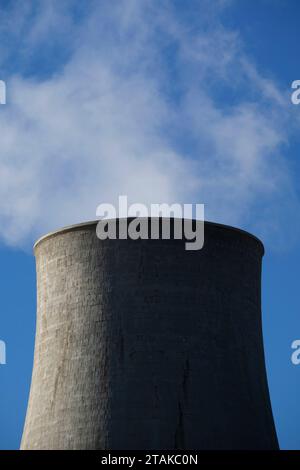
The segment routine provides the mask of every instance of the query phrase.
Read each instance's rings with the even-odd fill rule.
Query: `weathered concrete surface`
[[[38,313],[34,366],[29,404],[21,449],[169,449],[275,449],[277,444],[266,378],[261,327],[261,262],[263,247],[258,240],[246,233],[224,226],[205,223],[205,247],[199,251],[185,251],[182,240],[98,240],[95,233],[96,224],[82,225],[44,237],[36,246]]]

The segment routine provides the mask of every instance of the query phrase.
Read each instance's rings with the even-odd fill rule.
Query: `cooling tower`
[[[261,327],[261,262],[264,251],[262,243],[251,234],[231,227],[205,222],[205,241],[203,249],[196,251],[185,250],[185,241],[176,239],[137,240],[123,239],[99,240],[96,235],[96,221],[66,228],[42,237],[35,245],[37,272],[37,326],[32,384],[21,449],[165,450],[238,449],[278,449],[267,384]]]

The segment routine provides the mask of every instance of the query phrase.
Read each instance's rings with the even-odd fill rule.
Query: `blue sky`
[[[265,350],[272,404],[281,448],[300,449],[300,409],[298,395],[300,367],[291,363],[291,342],[300,337],[298,285],[300,261],[299,226],[300,185],[299,181],[300,107],[291,104],[291,82],[300,78],[297,48],[300,38],[299,25],[300,3],[295,0],[145,1],[19,1],[0,0],[0,78],[7,84],[7,104],[0,107],[0,229],[1,291],[0,338],[7,344],[7,364],[0,367],[0,449],[18,448],[26,409],[32,365],[35,318],[35,270],[31,246],[38,236],[61,226],[95,218],[96,206],[102,202],[116,202],[118,195],[127,194],[130,202],[196,202],[205,204],[207,219],[234,225],[252,231],[263,240],[266,250],[263,273],[263,315]]]

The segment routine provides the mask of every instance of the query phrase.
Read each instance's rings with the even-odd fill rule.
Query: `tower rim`
[[[37,239],[33,246],[33,250],[35,253],[36,247],[44,241],[61,234],[74,231],[78,231],[85,228],[91,228],[94,226],[96,226],[100,219],[98,220],[92,220],[74,224],[64,226],[58,229],[49,232],[43,235]],[[204,221],[205,226],[210,226],[219,229],[227,230],[233,234],[238,234],[249,238],[255,241],[260,246],[262,253],[262,257],[265,253],[264,243],[256,236],[250,232],[240,228],[225,224],[215,222],[207,220]],[[117,221],[126,219],[129,220],[133,220],[135,217],[128,217],[122,218],[118,217],[114,219],[106,219],[109,220],[117,220]],[[153,219],[157,217],[141,217],[141,219]],[[192,222],[196,222],[196,219],[188,219],[194,221]],[[172,218],[170,219],[178,220],[178,218]],[[189,220],[183,218],[180,220]],[[158,217],[162,219],[166,217]]]

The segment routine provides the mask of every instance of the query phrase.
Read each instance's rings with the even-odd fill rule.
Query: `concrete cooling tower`
[[[205,222],[205,241],[203,249],[196,251],[185,250],[185,241],[176,239],[139,240],[121,239],[99,240],[96,235],[96,222],[69,227],[44,236],[35,245],[37,272],[37,326],[32,384],[21,448],[26,449],[165,450],[238,449],[278,449],[267,384],[261,327],[261,263],[264,250],[262,243],[249,233],[227,226]]]

